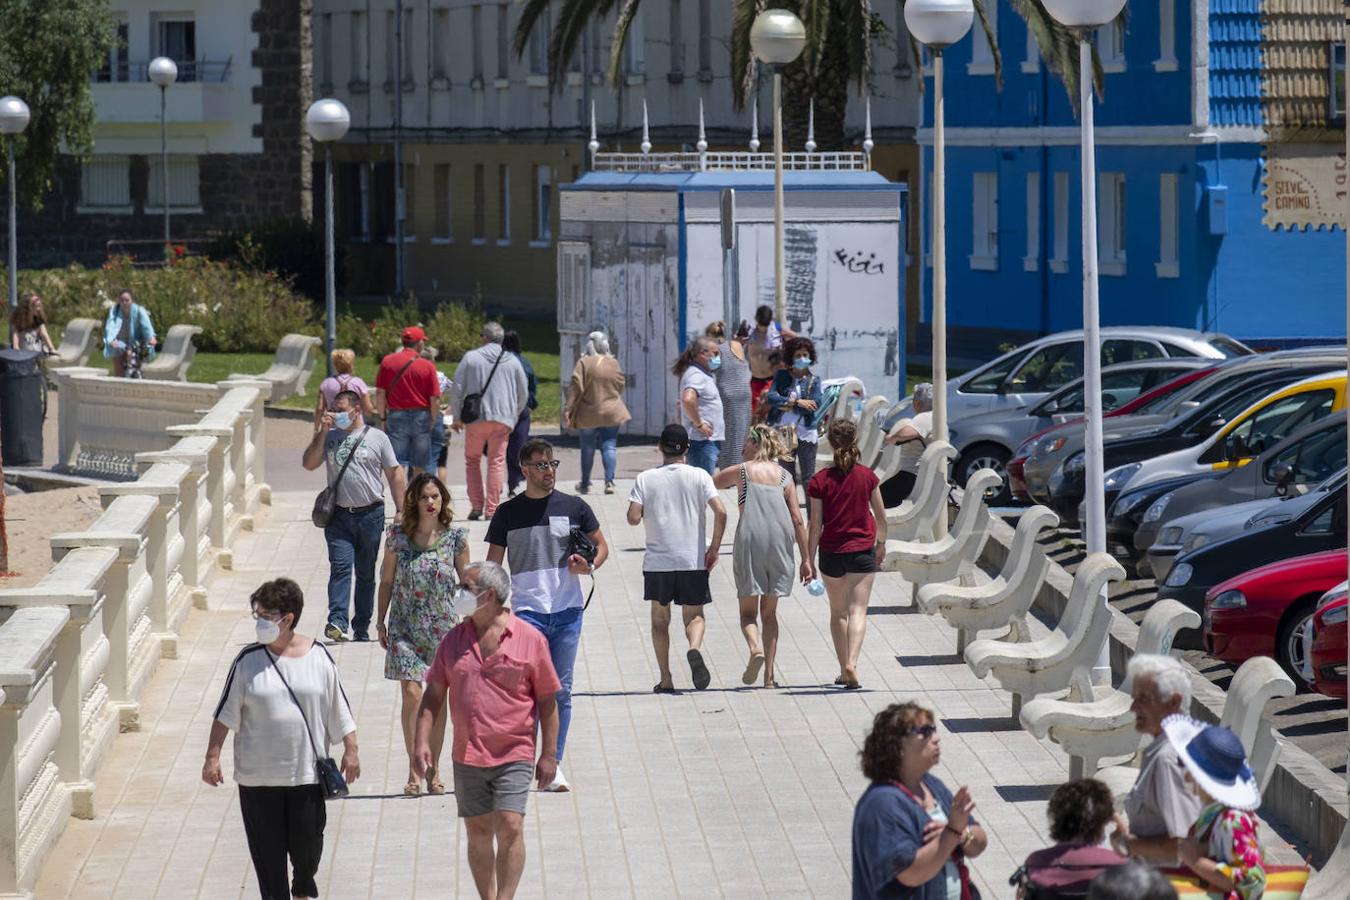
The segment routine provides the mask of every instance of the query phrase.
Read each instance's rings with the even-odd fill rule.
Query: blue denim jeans
[[[715,474],[717,461],[721,452],[722,441],[703,440],[699,441],[691,441],[688,452],[688,464],[705,470],[710,474]]]
[[[614,481],[617,461],[617,439],[619,426],[610,427],[584,428],[579,430],[580,447],[581,483],[587,486],[591,484],[591,474],[594,458],[594,451],[599,445],[606,483]]]
[[[423,467],[426,472],[436,473],[438,467],[441,454],[447,444],[447,433],[443,419],[436,422],[431,433],[429,444],[428,463]]]
[[[340,508],[336,510],[329,524],[324,530],[330,565],[328,588],[328,623],[346,631],[349,621],[349,605],[355,605],[355,615],[350,621],[353,633],[358,636],[366,635],[372,618],[376,581],[376,564],[385,527],[384,508],[383,504],[356,515]],[[352,587],[353,569],[355,573],[355,591],[353,596]]]
[[[423,469],[431,451],[431,429],[430,412],[427,408],[415,410],[393,410],[388,413],[386,431],[398,462],[405,467],[413,466]]]
[[[517,610],[515,615],[538,629],[548,641],[553,665],[561,683],[561,689],[556,696],[560,720],[557,750],[557,760],[561,764],[571,717],[571,695],[575,663],[582,627],[583,611],[581,607],[575,607],[550,614],[527,610]]]
[[[532,421],[532,414],[530,409],[526,408],[520,415],[508,441],[506,460],[506,468],[508,489],[514,491],[523,480],[523,476],[518,457],[521,449],[528,439]]]

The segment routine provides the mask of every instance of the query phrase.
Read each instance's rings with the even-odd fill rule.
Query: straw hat
[[[1261,793],[1254,774],[1247,762],[1244,748],[1235,734],[1226,727],[1208,725],[1183,715],[1172,715],[1162,721],[1164,732],[1191,776],[1201,789],[1215,801],[1227,807],[1242,810],[1254,810],[1261,805]]]

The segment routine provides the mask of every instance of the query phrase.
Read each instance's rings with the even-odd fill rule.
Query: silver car
[[[999,409],[971,415],[949,423],[950,442],[963,454],[955,476],[962,484],[973,471],[987,467],[1005,475],[1005,465],[1015,450],[1030,436],[1059,424],[1081,419],[1084,411],[1083,379],[1078,378],[1034,405]],[[1102,370],[1102,401],[1104,410],[1110,411],[1182,373],[1214,365],[1212,360],[1197,358],[1161,358],[1109,365]],[[989,501],[996,504],[1006,503],[1010,498],[1007,485]],[[964,452],[971,448],[978,448],[977,452]]]

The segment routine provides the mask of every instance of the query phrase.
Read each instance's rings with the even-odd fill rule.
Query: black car
[[[1144,551],[1136,548],[1135,535],[1147,510],[1163,495],[1202,481],[1213,480],[1216,476],[1212,474],[1194,474],[1157,482],[1116,495],[1108,495],[1106,522],[1107,550],[1136,575],[1141,574],[1139,564]]]
[[[1309,507],[1291,519],[1264,527],[1252,528],[1227,539],[1204,545],[1179,556],[1158,591],[1158,599],[1175,599],[1202,615],[1206,594],[1212,587],[1238,574],[1277,561],[1346,547],[1346,483],[1342,480],[1335,489],[1325,491],[1323,496],[1309,499]],[[1194,649],[1200,647],[1199,639],[1192,630],[1189,635]]]
[[[1108,472],[1117,467],[1197,445],[1224,426],[1230,419],[1273,391],[1315,374],[1334,369],[1334,365],[1325,364],[1316,366],[1262,370],[1212,398],[1156,427],[1104,442],[1104,470]],[[1067,459],[1050,478],[1051,507],[1060,517],[1062,525],[1072,527],[1080,526],[1078,510],[1085,494],[1085,454],[1081,451]],[[1113,490],[1108,478],[1105,501],[1107,510],[1115,500],[1117,491]]]

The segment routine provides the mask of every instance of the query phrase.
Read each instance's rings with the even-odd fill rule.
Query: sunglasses
[[[540,472],[546,472],[552,470],[557,470],[562,463],[558,460],[549,460],[527,464]]]
[[[931,723],[908,730],[905,734],[907,736],[917,736],[924,740],[930,739],[937,731],[937,727]]]

